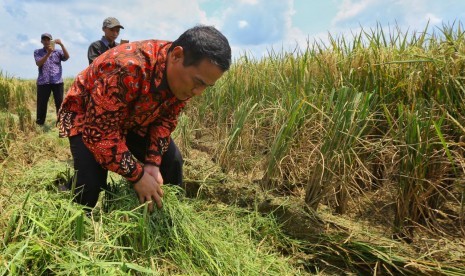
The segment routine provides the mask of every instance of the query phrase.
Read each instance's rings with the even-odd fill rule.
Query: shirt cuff
[[[160,167],[162,159],[160,155],[149,155],[151,156],[147,156],[145,162],[146,164],[150,164],[155,166]]]
[[[138,165],[136,170],[132,176],[126,177],[127,180],[134,184],[135,183],[136,183],[142,178],[144,174],[144,170],[142,166],[140,165]]]

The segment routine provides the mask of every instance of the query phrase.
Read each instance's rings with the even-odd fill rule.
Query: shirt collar
[[[113,46],[110,45],[110,43],[106,38],[105,36],[102,36],[101,40],[105,45],[105,46],[109,48]],[[115,41],[113,47],[114,45],[115,47],[116,43]]]
[[[158,51],[157,58],[157,62],[155,63],[154,70],[155,74],[153,80],[156,90],[162,90],[167,92],[170,98],[174,101],[184,102],[176,98],[169,87],[167,80],[166,73],[166,68],[168,55],[168,51],[171,46],[172,42],[162,41],[157,42],[161,43],[160,48],[162,48]]]
[[[163,42],[158,42],[162,44],[160,45],[161,49],[158,51],[157,56],[157,60],[154,67],[154,83],[157,89],[164,90],[168,90],[171,94],[171,92],[168,85],[166,75],[166,67],[167,61],[168,51],[171,45],[171,43]]]

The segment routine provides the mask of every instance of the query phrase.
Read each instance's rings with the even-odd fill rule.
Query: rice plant
[[[0,71],[0,110],[8,110],[10,101],[10,92],[11,78],[10,78],[6,75],[4,75],[3,71]]]
[[[435,119],[429,112],[433,113],[434,107],[426,108],[422,105],[411,107],[399,106],[399,126],[403,128],[399,132],[399,162],[398,181],[397,186],[399,189],[396,207],[396,214],[394,223],[396,235],[404,239],[411,239],[413,230],[416,223],[427,224],[434,224],[434,210],[441,208],[452,188],[451,183],[445,179],[447,173],[452,170],[452,165],[448,162],[437,132],[435,127],[440,128],[444,118],[439,118]]]
[[[301,101],[296,101],[289,111],[283,111],[282,118],[286,118],[283,123],[273,142],[268,156],[267,165],[263,179],[264,179],[263,185],[268,189],[277,188],[273,180],[276,176],[280,176],[279,172],[279,165],[283,158],[289,153],[289,149],[300,128],[303,124],[304,116],[307,105]]]
[[[270,224],[271,220],[246,212],[218,206],[209,206],[199,202],[181,200],[179,192],[175,187],[165,187],[164,207],[150,214],[146,205],[139,205],[131,189],[125,181],[118,189],[107,213],[103,213],[97,209],[87,215],[83,208],[72,204],[70,197],[65,194],[57,194],[40,192],[32,194],[23,201],[23,208],[14,210],[1,253],[3,257],[0,272],[15,275],[34,272],[40,274],[67,274],[82,273],[98,275],[106,274],[121,275],[128,273],[169,275],[176,274],[198,275],[202,274],[219,275],[244,274],[249,275],[295,275],[300,273],[289,265],[286,259],[273,250],[269,242],[272,226],[278,234],[277,225]],[[268,232],[264,233],[259,232],[265,223]]]
[[[323,143],[320,150],[321,159],[317,163],[313,176],[308,180],[305,200],[310,206],[316,210],[321,200],[326,197],[330,196],[331,191],[336,190],[335,194],[337,198],[336,206],[339,213],[344,213],[346,208],[350,179],[352,167],[356,161],[359,153],[356,148],[360,140],[365,139],[372,109],[370,105],[376,102],[372,100],[373,94],[360,92],[347,88],[332,92],[332,100],[328,102],[328,106],[325,108],[331,115],[325,123],[325,134],[322,138]]]
[[[258,104],[256,103],[252,105],[250,100],[242,102],[240,105],[234,112],[233,117],[233,121],[229,130],[226,142],[224,146],[219,154],[219,164],[223,167],[228,169],[232,167],[236,167],[232,161],[236,159],[232,156],[239,155],[234,153],[241,151],[240,140],[242,132],[246,124],[247,120],[254,111]]]
[[[341,273],[374,274],[463,274],[463,264],[443,249],[431,249],[429,240],[447,241],[456,246],[458,256],[463,256],[461,241],[465,232],[465,188],[463,177],[465,170],[465,42],[465,33],[460,22],[433,29],[428,25],[418,31],[405,31],[396,26],[362,29],[348,37],[329,34],[328,42],[310,42],[289,52],[270,50],[267,56],[259,59],[247,54],[239,57],[222,79],[202,96],[192,100],[180,119],[175,138],[180,139],[189,169],[186,173],[188,183],[226,185],[231,177],[252,187],[259,184],[281,196],[293,195],[319,213],[335,211],[338,216],[369,220],[369,233],[381,226],[384,235],[412,243],[415,249],[403,255],[401,251],[390,251],[401,243],[388,239],[392,247],[372,242],[381,238],[353,240],[351,235],[325,233],[320,242],[304,249],[306,254],[320,258]],[[49,170],[29,172],[29,168],[48,158],[65,162],[69,159],[69,151],[57,152],[60,147],[67,148],[66,141],[50,138],[57,133],[30,132],[30,137],[25,138],[20,129],[28,130],[30,112],[34,109],[35,83],[2,76],[0,102],[0,172],[0,207],[7,218],[2,218],[1,225],[7,230],[8,264],[1,259],[5,271],[22,273],[25,266],[44,273],[68,272],[102,274],[146,273],[211,274],[257,271],[257,266],[241,266],[248,259],[263,258],[262,268],[267,266],[268,255],[254,255],[244,248],[234,248],[229,236],[245,234],[212,229],[211,237],[206,237],[196,225],[206,228],[204,219],[222,227],[225,221],[239,229],[236,218],[256,219],[247,211],[217,219],[215,209],[183,199],[174,190],[167,206],[178,206],[150,215],[124,189],[115,197],[104,199],[106,212],[95,211],[90,218],[79,211],[60,211],[67,219],[55,223],[71,226],[65,243],[68,253],[49,241],[49,218],[44,221],[36,215],[48,212],[34,205],[35,193],[42,190],[54,193],[54,186],[43,183],[56,178]],[[48,258],[62,260],[55,252],[67,257],[64,265],[51,265],[33,261]],[[33,191],[23,208],[24,197],[14,197],[28,188]],[[235,271],[229,262],[233,253],[241,255]],[[24,174],[33,180],[36,175],[45,180],[14,182]],[[305,268],[313,270],[315,258],[303,260]],[[182,216],[189,227],[183,228],[176,216]],[[55,161],[47,165],[55,171],[61,168]],[[253,239],[244,242],[261,249]],[[333,216],[327,223],[328,229],[334,226]],[[276,266],[269,266],[270,274],[277,273]],[[201,149],[203,156],[194,153],[193,148]],[[348,233],[352,227],[336,227]],[[39,232],[48,234],[40,239],[35,238]],[[66,198],[59,204],[68,205],[70,199]],[[257,232],[249,231],[246,235],[256,237]],[[57,209],[75,209],[74,205]],[[286,274],[288,267],[283,266],[281,272]],[[171,252],[172,245],[181,250]],[[254,225],[246,224],[245,228],[253,229]],[[195,260],[188,259],[189,254],[196,256]],[[147,259],[143,253],[154,254]],[[25,221],[34,226],[26,228]],[[16,208],[8,208],[15,201]],[[225,245],[228,249],[217,251]],[[268,252],[277,252],[267,247]]]

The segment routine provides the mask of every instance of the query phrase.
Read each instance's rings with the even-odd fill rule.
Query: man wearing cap
[[[64,87],[62,75],[62,67],[61,62],[69,59],[69,54],[67,50],[60,39],[52,40],[52,35],[48,33],[41,34],[41,42],[44,47],[40,49],[35,49],[34,54],[35,62],[38,67],[37,90],[37,112],[36,123],[42,126],[45,122],[47,111],[48,101],[51,93],[53,92],[54,101],[57,113],[62,103],[64,91]],[[56,44],[61,46],[61,50],[54,49]]]
[[[125,29],[116,18],[112,17],[107,17],[103,22],[102,31],[103,29],[104,35],[100,40],[94,42],[89,46],[88,51],[88,59],[90,65],[94,59],[106,51],[118,45],[116,40],[120,33],[120,29]]]

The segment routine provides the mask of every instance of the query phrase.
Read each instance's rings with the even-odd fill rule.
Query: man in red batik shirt
[[[165,183],[180,185],[182,181],[182,157],[177,147],[170,137],[176,126],[178,115],[191,97],[199,95],[209,86],[213,86],[218,79],[229,69],[231,62],[231,50],[227,38],[212,26],[196,26],[186,31],[174,42],[159,40],[146,40],[123,44],[106,51],[88,67],[78,74],[64,100],[58,115],[58,124],[60,137],[68,137],[76,174],[76,202],[93,208],[97,202],[100,191],[105,188],[108,170],[118,173],[134,184],[133,187],[141,203],[151,201],[148,208],[153,211],[153,201],[161,209],[163,192],[161,186]]]

